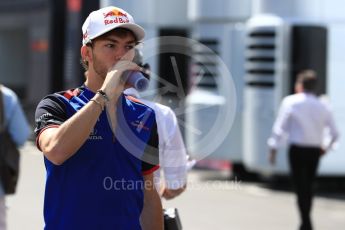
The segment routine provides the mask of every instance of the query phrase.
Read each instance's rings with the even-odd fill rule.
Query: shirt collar
[[[307,97],[315,97],[317,96],[313,93],[304,91],[304,92],[301,93]]]
[[[90,99],[95,96],[95,93],[90,90],[86,85],[82,85],[79,89],[81,91],[80,95],[81,94],[85,97],[89,99]]]

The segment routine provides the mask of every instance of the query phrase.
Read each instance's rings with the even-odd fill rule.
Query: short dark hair
[[[116,31],[116,36],[121,37],[119,38],[123,38],[127,36],[129,35],[127,34],[131,34],[135,39],[137,42],[137,38],[135,34],[130,30],[126,28],[118,27],[119,28],[115,28],[114,30],[110,30],[110,31],[105,33],[105,34],[99,36],[92,40],[96,40],[100,38],[108,36],[109,34],[114,32],[115,31]]]
[[[309,92],[315,93],[317,84],[317,75],[315,71],[310,69],[306,69],[308,70],[304,70],[298,73],[296,82],[302,85],[304,90],[304,91]]]

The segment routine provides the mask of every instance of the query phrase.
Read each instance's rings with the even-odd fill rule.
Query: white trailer
[[[341,1],[311,1],[303,2],[293,1],[279,2],[268,0],[262,0],[257,6],[257,14],[250,19],[247,24],[246,55],[246,70],[244,100],[245,110],[244,114],[243,161],[248,170],[262,174],[269,173],[284,175],[288,174],[287,155],[287,146],[282,147],[279,151],[277,165],[273,167],[269,165],[267,160],[268,148],[266,142],[269,135],[281,101],[284,96],[293,93],[293,87],[296,73],[303,69],[310,68],[316,70],[321,81],[319,92],[325,99],[330,101],[334,114],[337,127],[342,135],[345,131],[345,106],[341,99],[345,96],[343,88],[344,87],[343,68],[345,59],[343,41],[345,33],[345,18],[337,9],[345,4]],[[319,176],[345,176],[345,150],[344,141],[341,137],[336,148],[324,156],[321,160],[319,170]]]

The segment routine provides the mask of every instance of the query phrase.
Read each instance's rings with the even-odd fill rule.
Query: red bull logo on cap
[[[104,19],[104,21],[105,25],[116,23],[128,23],[129,21],[127,14],[117,9],[114,9],[106,13],[103,13],[105,21]]]
[[[104,13],[104,18],[110,17],[112,16],[123,17],[127,17],[127,14],[120,11],[116,9],[113,10],[108,12],[109,13]]]

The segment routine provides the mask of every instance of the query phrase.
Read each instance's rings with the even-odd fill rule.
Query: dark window
[[[290,92],[293,93],[294,91],[294,83],[296,79],[296,74],[302,70],[307,69],[311,69],[317,72],[318,79],[318,83],[317,94],[325,94],[327,86],[326,83],[327,75],[327,68],[326,64],[327,60],[327,32],[326,28],[319,26],[302,26],[293,26],[292,31],[291,44],[292,42],[291,57],[291,77]]]

